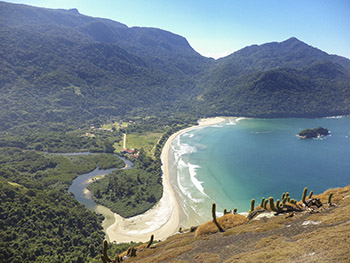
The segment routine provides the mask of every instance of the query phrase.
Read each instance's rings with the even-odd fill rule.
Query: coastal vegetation
[[[133,169],[129,170],[118,170],[93,183],[88,185],[88,189],[92,191],[94,201],[109,208],[114,212],[126,218],[144,213],[152,207],[162,196],[162,183],[160,166],[156,163],[146,157],[141,153]]]

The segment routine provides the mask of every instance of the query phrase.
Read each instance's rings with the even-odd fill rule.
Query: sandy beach
[[[154,207],[143,214],[127,219],[123,218],[117,214],[114,213],[115,221],[111,226],[107,228],[106,233],[110,242],[117,242],[117,243],[134,241],[135,242],[147,242],[152,234],[154,234],[156,240],[163,240],[178,231],[180,224],[180,218],[181,212],[175,192],[170,183],[169,172],[169,166],[168,162],[169,156],[169,152],[171,148],[171,144],[175,137],[183,133],[199,127],[214,125],[225,121],[225,119],[221,117],[202,119],[198,121],[198,125],[181,130],[169,137],[163,148],[161,156],[163,176],[163,195],[161,199]]]

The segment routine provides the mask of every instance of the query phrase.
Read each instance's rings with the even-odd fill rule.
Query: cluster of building
[[[128,158],[135,158],[137,159],[139,155],[138,151],[135,149],[131,149],[125,148],[119,152],[122,154],[126,154],[130,157]]]

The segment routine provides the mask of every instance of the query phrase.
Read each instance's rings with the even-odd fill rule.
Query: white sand
[[[220,117],[204,119],[198,121],[199,125],[182,130],[170,136],[163,148],[161,156],[163,176],[163,195],[160,201],[151,209],[141,215],[126,219],[114,213],[115,221],[106,231],[106,233],[110,242],[114,241],[118,243],[135,241],[133,242],[145,242],[149,240],[151,235],[153,234],[156,240],[163,240],[170,236],[178,231],[180,224],[180,217],[181,213],[176,194],[170,183],[168,162],[169,156],[169,152],[171,148],[171,143],[176,136],[193,129],[204,126],[214,125],[225,121],[225,119]]]

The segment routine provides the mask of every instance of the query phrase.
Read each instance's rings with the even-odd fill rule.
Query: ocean
[[[224,208],[229,210],[237,208],[239,213],[249,211],[251,198],[256,199],[256,205],[260,204],[262,196],[266,198],[272,196],[276,199],[280,198],[283,192],[289,192],[292,198],[300,200],[304,186],[316,194],[333,187],[342,187],[350,184],[350,117],[332,117],[330,118],[306,119],[295,118],[287,119],[265,119],[231,118],[218,125],[197,128],[176,137],[171,144],[170,163],[171,182],[179,198],[183,213],[181,221],[183,227],[187,227],[200,224],[211,219],[211,205],[214,201],[217,205],[218,216],[222,213]],[[320,126],[326,128],[332,133],[328,136],[316,139],[300,139],[296,136],[298,132],[306,128],[315,128]]]

